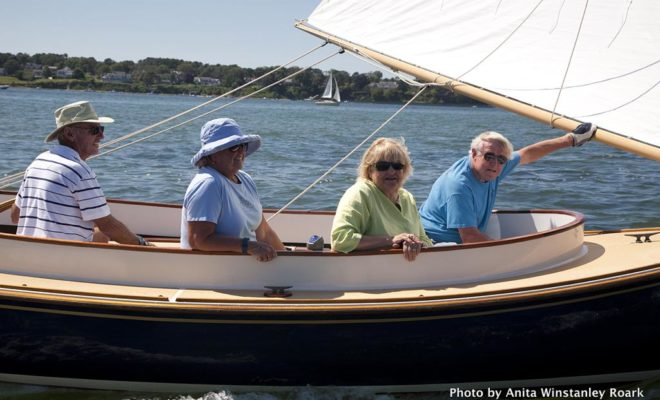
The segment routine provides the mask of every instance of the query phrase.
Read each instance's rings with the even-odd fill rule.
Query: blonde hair
[[[473,139],[471,145],[471,150],[474,150],[480,153],[482,152],[483,144],[485,142],[494,142],[500,144],[504,148],[506,153],[506,157],[510,159],[513,152],[514,148],[512,144],[506,137],[501,134],[497,132],[491,131],[487,131],[480,134]]]
[[[371,181],[370,175],[373,166],[379,161],[384,161],[397,162],[404,165],[403,173],[404,175],[404,181],[412,174],[413,170],[408,150],[404,143],[403,138],[400,140],[389,138],[379,138],[373,142],[369,148],[365,152],[362,157],[360,165],[358,167],[358,179],[363,178]]]

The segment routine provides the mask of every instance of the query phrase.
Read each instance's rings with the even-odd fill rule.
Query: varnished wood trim
[[[15,199],[16,198],[12,198],[0,203],[0,213],[10,209],[14,203]]]

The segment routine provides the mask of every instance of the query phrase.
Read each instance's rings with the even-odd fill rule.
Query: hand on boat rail
[[[416,235],[408,233],[402,233],[392,237],[392,248],[400,248],[403,250],[404,256],[408,261],[414,261],[417,256],[421,251],[424,246],[424,244]]]
[[[269,244],[265,242],[257,241],[249,241],[248,243],[246,252],[254,257],[259,261],[265,262],[273,260],[277,255],[277,251]]]

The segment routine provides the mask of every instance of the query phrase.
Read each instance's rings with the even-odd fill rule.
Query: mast
[[[303,21],[295,23],[295,27],[354,53],[377,61],[389,67],[395,71],[400,71],[413,76],[422,81],[446,86],[453,91],[460,94],[499,108],[510,111],[545,124],[567,131],[571,131],[582,122],[560,115],[554,114],[550,111],[495,93],[486,89],[471,85],[442,75],[375,51],[327,33],[313,27]],[[655,146],[641,142],[629,137],[599,128],[593,139],[613,147],[639,155],[660,162],[660,149]]]

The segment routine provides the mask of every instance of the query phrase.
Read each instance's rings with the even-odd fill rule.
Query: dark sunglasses
[[[504,165],[508,160],[505,156],[500,155],[498,156],[491,152],[486,152],[488,153],[483,154],[483,157],[486,161],[491,162],[497,160],[497,161],[500,165]]]
[[[90,134],[95,136],[104,133],[104,126],[79,126],[80,129],[83,129],[89,132]]]
[[[244,143],[240,144],[233,146],[227,149],[231,152],[236,152],[240,150],[238,149],[247,149],[247,143]]]
[[[377,171],[384,172],[382,171],[387,171],[391,167],[395,170],[401,170],[403,169],[405,165],[401,163],[395,162],[381,161],[377,161],[374,165]]]

